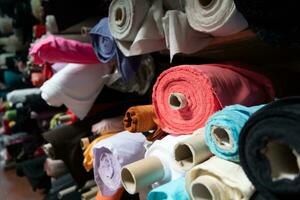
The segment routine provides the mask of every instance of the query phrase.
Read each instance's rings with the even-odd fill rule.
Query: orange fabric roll
[[[102,196],[102,194],[98,191],[96,198],[96,200],[120,200],[123,194],[124,190],[125,189],[121,188],[112,196]]]

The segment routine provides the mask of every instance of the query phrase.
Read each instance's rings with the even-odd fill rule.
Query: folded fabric
[[[163,25],[166,43],[167,47],[170,51],[170,60],[172,60],[173,56],[178,53],[190,54],[198,51],[204,48],[208,45],[212,38],[207,34],[198,32],[191,28],[187,20],[187,14],[181,11],[175,10],[167,11],[165,15],[162,20],[163,20]]]
[[[188,194],[187,193],[185,189],[185,179],[186,178],[182,177],[175,180],[158,187],[149,192],[148,195],[147,199],[150,200],[176,200],[174,199],[183,200],[189,200]]]
[[[241,13],[237,10],[233,0],[225,0],[227,1],[220,0],[216,0],[212,1],[212,0],[207,1],[203,0],[187,0],[185,9],[189,23],[193,29],[201,32],[208,33],[214,36],[225,36],[233,34],[241,31],[247,28],[248,24]]]
[[[251,107],[247,107],[240,105],[234,105],[232,106],[228,106],[212,115],[207,122],[205,128],[205,140],[211,152],[217,156],[223,159],[232,161],[239,162],[238,147],[239,136],[242,128],[252,114],[264,106],[264,105],[255,106]]]
[[[42,93],[42,97],[49,105],[54,106],[60,106],[63,104],[73,112],[81,119],[83,119],[89,111],[98,95],[101,91],[104,85],[109,79],[109,77],[104,77],[112,71],[112,67],[107,64],[95,64],[91,65],[77,64],[69,64],[57,73],[49,80],[45,82],[41,88]]]
[[[109,25],[113,36],[116,40],[116,42],[119,48],[124,54],[126,56],[131,56],[144,54],[162,50],[166,48],[163,31],[162,24],[162,18],[164,14],[163,7],[163,1],[161,0],[146,1],[128,0],[113,0],[110,6],[109,11]]]
[[[92,64],[100,63],[97,57],[94,52],[92,45],[88,43],[82,43],[78,41],[65,39],[63,38],[51,35],[43,37],[35,42],[31,47],[29,51],[29,55],[33,57],[34,64],[43,64],[44,62],[55,63],[59,62],[68,63]]]
[[[50,158],[47,158],[44,164],[44,169],[46,172],[48,176],[52,177],[57,178],[63,175],[67,172],[67,168],[63,161],[61,160],[54,160]]]
[[[265,77],[257,73],[228,64],[208,64],[204,65],[184,65],[171,68],[163,72],[158,78],[153,89],[152,100],[158,120],[163,131],[173,134],[190,134],[197,129],[203,127],[210,116],[227,105],[236,104],[241,104],[247,106],[257,105],[272,100],[274,96],[274,92],[271,82]]]
[[[135,73],[140,65],[140,61],[141,57],[139,56],[129,57],[125,57],[122,52],[118,49],[112,36],[112,34],[109,28],[108,22],[108,18],[104,18],[100,20],[100,21],[97,25],[91,29],[90,34],[92,38],[92,44],[95,52],[99,60],[103,63],[113,62],[113,58],[117,60],[117,65],[118,69],[122,76],[123,80],[127,82],[134,77]]]
[[[104,119],[97,123],[92,126],[92,132],[95,134],[110,133],[123,131],[124,129],[123,122],[122,124],[123,116],[117,116],[112,118]]]
[[[300,27],[297,18],[298,20],[300,16],[298,10],[296,1],[291,1],[288,3],[283,3],[279,1],[265,0],[266,1],[254,0],[234,0],[237,8],[249,23],[249,27],[255,32],[256,32],[258,37],[266,42],[276,45],[281,45],[285,46],[288,45],[292,47],[299,47],[300,43],[299,36],[300,31]]]
[[[93,149],[97,142],[98,143],[100,141],[110,137],[114,135],[113,133],[109,133],[102,135],[92,141],[87,147],[83,153],[84,158],[83,163],[83,165],[86,171],[89,172],[93,167],[94,156],[93,155]]]
[[[154,141],[158,139],[161,139],[167,135],[166,133],[161,130],[158,125],[157,119],[156,119],[153,105],[144,105],[142,106],[138,106],[130,107],[125,114],[123,121],[124,127],[127,131],[134,132],[148,132],[153,130],[154,132],[150,134],[147,136],[147,140]]]
[[[143,158],[145,153],[144,142],[145,144],[146,138],[141,133],[137,134],[132,134],[126,131],[117,134],[104,140],[102,140],[95,145],[93,149],[94,159],[94,174],[95,180],[103,196],[108,196],[112,195],[116,192],[122,187],[121,180],[121,168],[125,165],[134,162]]]
[[[195,167],[187,173],[186,178],[186,189],[188,192],[191,199],[212,199],[217,200],[236,199],[245,200],[250,199],[255,190],[254,186],[252,184],[248,179],[241,166],[232,162],[221,159],[216,157],[212,157],[212,158],[201,164]]]
[[[299,146],[299,137],[300,97],[292,97],[273,102],[267,105],[252,115],[243,128],[239,140],[239,154],[241,164],[245,171],[245,172],[256,188],[265,199],[299,199],[300,191],[300,186],[299,167],[300,169],[299,155],[300,151]]]

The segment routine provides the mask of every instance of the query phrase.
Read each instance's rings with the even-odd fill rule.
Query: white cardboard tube
[[[198,164],[203,162],[213,155],[212,154],[206,144],[204,139],[204,135],[202,134],[196,134],[180,142],[176,145],[174,149],[175,155],[175,159],[179,167],[184,170],[187,171]]]
[[[181,93],[171,93],[169,97],[169,105],[172,109],[177,110],[184,108],[187,104],[187,100],[185,96]]]
[[[162,163],[159,158],[154,156],[151,156],[146,158],[130,164],[123,167],[121,173],[122,183],[126,191],[131,194],[134,194],[159,180],[163,179],[164,175],[164,168]]]

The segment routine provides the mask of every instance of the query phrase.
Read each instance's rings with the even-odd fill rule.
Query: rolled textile
[[[186,5],[185,9],[189,23],[193,29],[201,32],[208,33],[214,36],[225,36],[233,34],[241,31],[247,28],[248,24],[241,13],[237,10],[235,4],[233,0],[225,0],[227,1],[219,0],[185,0]]]
[[[208,64],[204,65],[184,65],[171,68],[163,72],[158,78],[153,89],[152,100],[158,120],[163,131],[173,134],[190,134],[197,129],[203,127],[210,116],[227,105],[236,104],[241,104],[247,106],[259,104],[270,101],[274,96],[274,91],[271,82],[265,77],[257,73],[228,64]]]
[[[93,140],[87,147],[84,151],[83,154],[84,158],[83,163],[83,165],[86,171],[89,172],[93,167],[93,163],[94,159],[93,150],[94,146],[99,142],[114,135],[114,133],[108,133],[103,135],[102,135]]]
[[[124,130],[124,127],[122,122],[123,118],[123,116],[119,116],[115,117],[106,119],[102,119],[101,121],[97,123],[92,126],[92,131],[94,134],[111,133],[116,132],[120,132]]]
[[[264,0],[266,1],[254,0],[234,0],[236,6],[239,11],[249,23],[249,27],[255,32],[259,38],[265,41],[275,45],[279,45],[295,47],[299,47],[300,43],[299,35],[300,31],[299,21],[297,20],[300,16],[298,10],[297,1],[290,1],[287,3],[283,3],[280,1]]]
[[[101,194],[102,193],[98,191],[96,196],[96,200],[120,200],[124,192],[124,190],[125,189],[121,188],[112,196],[104,196]]]
[[[132,134],[127,131],[123,131],[113,136],[99,142],[93,147],[94,161],[93,165],[94,167],[94,174],[95,180],[103,196],[109,196],[115,193],[122,187],[121,178],[121,169],[123,166],[136,161],[143,158],[145,153],[144,142],[145,144],[146,138],[141,133],[137,134]]]
[[[55,63],[51,65],[51,70],[52,68],[53,73],[57,73],[58,72],[68,65],[68,63]]]
[[[63,161],[61,160],[54,160],[50,158],[47,158],[44,164],[44,169],[46,172],[48,176],[52,177],[57,178],[63,175],[67,172],[67,168]]]
[[[181,200],[189,200],[189,198],[185,188],[185,179],[184,177],[180,177],[180,178],[165,184],[154,189],[149,192],[147,198],[149,200],[176,200],[174,199]]]
[[[204,128],[202,128],[195,131],[192,136],[190,136],[184,140],[180,141],[179,143],[175,145],[174,149],[175,159],[177,163],[178,166],[185,171],[189,170],[193,167],[203,162],[213,155],[212,154],[209,149],[205,142],[204,135]]]
[[[162,20],[167,47],[170,51],[170,60],[172,60],[173,56],[178,53],[190,54],[198,51],[204,48],[208,45],[212,38],[207,34],[198,32],[191,28],[187,20],[187,14],[181,11],[175,10],[167,11],[165,15]]]
[[[104,85],[109,80],[109,76],[106,76],[112,71],[112,67],[107,64],[95,64],[91,65],[77,64],[69,64],[57,73],[50,79],[45,82],[41,88],[42,94],[42,98],[50,105],[58,107],[63,104],[73,112],[78,118],[82,119],[86,116]]]
[[[187,173],[186,178],[186,189],[188,192],[191,199],[212,199],[217,200],[236,199],[245,200],[250,199],[255,190],[254,186],[252,184],[248,179],[241,166],[232,162],[221,159],[216,157],[213,157],[205,162],[195,167]]]
[[[299,171],[300,165],[299,158],[299,121],[300,97],[290,97],[273,102],[267,105],[252,115],[243,128],[239,140],[239,154],[241,164],[247,175],[261,195],[267,199],[299,199],[300,192],[299,175]]]
[[[206,124],[205,129],[205,140],[211,152],[217,156],[223,159],[232,161],[239,162],[238,147],[239,136],[242,128],[252,114],[263,107],[264,105],[255,106],[251,107],[247,107],[240,105],[233,105],[231,106],[227,106],[223,109],[213,114],[209,119]]]
[[[99,60],[103,63],[107,63],[113,61],[113,59],[117,59],[117,65],[118,69],[121,74],[122,77],[126,82],[133,78],[140,64],[140,60],[141,58],[140,56],[128,57],[124,56],[124,54],[118,49],[116,45],[108,24],[108,18],[104,18],[99,21],[99,23],[94,26],[90,32],[90,34],[92,38],[92,44],[95,52]]]
[[[169,135],[160,140],[156,140],[147,150],[145,154],[145,159],[132,163],[123,167],[122,172],[122,183],[126,191],[131,194],[134,194],[150,186],[154,188],[161,185],[176,179],[184,175],[184,171],[177,167],[174,156],[173,148],[179,141],[184,140],[188,136],[173,136]]]
[[[44,62],[55,63],[59,62],[68,63],[92,64],[96,64],[100,62],[99,61],[96,56],[93,49],[92,45],[88,43],[82,43],[74,40],[70,40],[58,37],[50,35],[43,37],[35,42],[31,47],[29,51],[29,55],[33,57],[34,64],[43,64]]]
[[[163,1],[161,0],[146,1],[130,0],[113,0],[110,6],[109,13],[109,26],[119,48],[125,56],[132,56],[144,54],[162,50],[166,48],[162,24],[162,18],[164,14],[163,7]]]

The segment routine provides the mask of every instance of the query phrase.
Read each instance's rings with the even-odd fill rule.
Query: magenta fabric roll
[[[172,134],[190,134],[194,131],[204,126],[210,116],[217,111],[228,105],[239,104],[247,106],[251,106],[268,102],[274,98],[274,91],[271,82],[265,77],[257,73],[228,64],[208,64],[204,65],[184,65],[171,68],[163,72],[158,78],[154,86],[152,100],[158,120],[163,131]]]
[[[59,37],[54,36],[50,34],[48,37],[42,38],[32,45],[29,51],[29,55],[32,56],[35,64],[43,64],[44,62],[55,63],[68,63],[91,64],[95,64],[100,63],[96,56],[93,49],[92,44],[88,43],[83,43],[78,41],[66,39]]]

